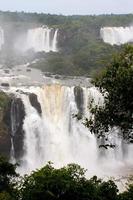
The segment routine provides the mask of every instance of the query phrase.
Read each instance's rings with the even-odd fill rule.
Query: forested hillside
[[[100,36],[100,28],[107,26],[128,26],[132,24],[133,20],[133,15],[118,15],[80,16],[68,16],[58,15],[44,14],[17,12],[0,12],[0,26],[5,28],[7,33],[6,35],[7,43],[6,47],[1,54],[1,59],[5,64],[9,66],[26,62],[34,60],[35,58],[39,58],[38,62],[31,66],[39,68],[43,71],[60,74],[71,75],[87,75],[91,76],[94,71],[103,67],[108,63],[113,54],[114,54],[121,49],[121,46],[113,46],[104,43]],[[23,55],[11,50],[11,44],[18,33],[22,32],[30,28],[37,27],[44,25],[44,24],[50,27],[58,29],[58,52],[54,53],[53,52],[47,53],[35,53],[31,51]]]

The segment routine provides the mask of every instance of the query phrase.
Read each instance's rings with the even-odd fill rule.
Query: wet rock
[[[5,122],[4,117],[8,107],[10,100],[10,99],[5,93],[1,91],[0,94],[0,154],[4,155],[9,158],[10,154],[11,143],[10,138],[10,137],[7,124]]]
[[[8,74],[11,72],[7,69],[5,69],[4,72]]]
[[[27,68],[26,71],[29,72],[32,70],[29,68]]]
[[[56,79],[60,79],[61,77],[59,75],[55,75],[55,77]]]
[[[30,93],[29,96],[30,102],[33,107],[37,110],[40,115],[42,112],[40,103],[38,102],[37,95],[33,94],[35,93]]]
[[[18,89],[15,91],[21,94],[24,94],[29,95],[29,92],[24,92],[23,90],[19,89]]]
[[[84,114],[83,113],[83,106],[84,102],[83,95],[83,91],[82,87],[78,86],[77,85],[74,89],[75,100],[77,105],[78,110],[79,110],[80,115]]]
[[[1,83],[1,86],[4,87],[9,87],[10,86],[9,83]]]
[[[23,122],[25,115],[25,111],[23,103],[21,99],[20,98],[12,97],[11,101],[10,102],[7,110],[6,111],[4,118],[4,120],[8,128],[9,136],[10,134],[10,140],[12,136],[14,146],[15,156],[16,160],[20,160],[19,159],[23,154],[24,150],[23,149],[24,131],[23,130]]]
[[[0,110],[0,154],[1,154],[9,158],[10,154],[10,150],[11,146],[10,136],[8,130],[8,128],[4,122],[3,117],[4,119],[4,111]]]

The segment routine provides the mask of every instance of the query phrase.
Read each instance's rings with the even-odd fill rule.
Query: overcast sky
[[[83,14],[81,15],[88,14],[104,14],[108,13],[108,14],[112,13],[117,14],[133,13],[133,0],[0,0],[0,10],[20,11],[33,12],[39,12],[55,14],[63,14],[67,15],[76,14]]]

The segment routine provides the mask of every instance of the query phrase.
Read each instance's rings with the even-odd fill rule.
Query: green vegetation
[[[105,137],[107,132],[114,127],[116,127],[120,130],[120,134],[122,134],[122,137],[130,142],[133,142],[133,135],[132,131],[133,125],[133,46],[131,46],[127,45],[120,54],[116,56],[110,64],[98,75],[94,78],[93,83],[94,83],[96,87],[98,87],[105,97],[105,102],[103,107],[99,107],[93,108],[91,110],[94,118],[86,121],[86,125],[91,128],[91,131],[99,135],[97,136],[99,137],[103,136]]]
[[[102,182],[99,178],[98,180],[96,176],[89,180],[88,181],[85,177],[85,170],[80,167],[80,166],[73,164],[67,165],[67,166],[60,169],[54,169],[52,165],[48,164],[43,168],[42,169],[32,173],[30,176],[26,177],[22,186],[21,194],[22,198],[22,200],[31,200],[52,199],[59,199],[63,200],[74,199],[80,200],[84,199],[97,200],[95,199],[103,200],[101,199],[108,200],[115,200],[117,196],[117,187],[112,181],[104,182]]]
[[[1,136],[0,145],[0,151],[1,149],[1,142],[3,139],[3,135],[4,137],[8,136],[8,130],[6,124],[5,119],[4,119],[6,111],[7,111],[10,100],[9,96],[3,92],[1,90],[0,93],[0,138]]]
[[[17,198],[17,192],[16,188],[15,179],[17,177],[17,173],[15,172],[16,166],[9,163],[4,157],[0,157],[0,200],[16,200]]]
[[[95,176],[90,179],[86,179],[85,174],[86,170],[85,170],[78,165],[74,164],[70,164],[65,167],[58,169],[54,168],[51,163],[49,163],[41,169],[33,172],[29,175],[25,175],[24,177],[18,177],[15,171],[16,165],[8,163],[6,159],[0,156],[0,200],[58,200],[56,199],[63,200],[68,200],[72,199],[79,200],[86,200],[84,199],[91,200],[132,200],[133,190],[133,185],[129,185],[127,191],[122,193],[118,194],[118,189],[114,182],[110,180],[108,181],[103,181]]]
[[[9,98],[4,92],[0,91],[0,109],[5,109],[7,106],[9,102]]]
[[[40,58],[42,59],[32,66],[40,69],[45,72],[49,72],[54,73],[68,75],[81,75],[92,76],[93,72],[104,67],[108,62],[111,59],[112,55],[121,50],[121,46],[113,46],[104,43],[100,37],[100,28],[106,26],[127,26],[131,24],[133,20],[133,14],[125,15],[112,15],[86,16],[68,16],[58,15],[44,14],[17,12],[0,12],[0,23],[7,33],[6,38],[7,43],[6,46],[1,53],[0,58],[1,62],[11,67],[12,66],[18,64],[29,62],[36,58]],[[20,55],[20,52],[16,52],[11,48],[14,44],[16,37],[19,33],[23,34],[27,29],[40,26],[45,24],[51,27],[59,29],[58,38],[58,45],[59,53],[35,54],[31,51],[26,54]]]
[[[71,75],[82,76],[80,75],[90,76],[96,71],[99,69],[103,68],[109,59],[111,59],[112,55],[120,49],[120,47],[113,47],[104,43],[100,42],[100,43],[91,46],[85,47],[82,49],[79,48],[79,50],[75,52],[71,53],[59,52],[61,53],[49,53],[45,56],[35,63],[30,65],[32,67],[37,68],[43,71],[43,72],[47,72],[64,75]]]
[[[121,26],[121,25],[125,26],[131,22],[133,18],[133,15],[131,14],[123,14],[117,15],[113,14],[109,15],[83,15],[85,16],[79,15],[66,16],[60,15],[56,15],[40,13],[28,13],[21,11],[23,12],[16,12],[4,11],[6,12],[0,11],[0,21],[3,22],[18,23],[19,26],[19,22],[20,22],[28,24],[34,23],[32,24],[46,24],[50,26],[57,26],[62,25],[63,27],[65,23],[66,26],[73,27],[73,23],[77,22],[76,23],[78,28],[78,22],[81,22],[79,21],[86,23],[91,24],[91,27],[98,25],[101,27],[102,26],[108,26],[109,23],[111,27],[112,26]]]

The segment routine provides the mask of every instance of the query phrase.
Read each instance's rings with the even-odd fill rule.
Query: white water
[[[0,26],[0,50],[1,50],[4,43],[4,31]]]
[[[12,163],[16,163],[15,156],[15,152],[14,148],[13,137],[15,136],[17,124],[16,123],[15,117],[16,117],[15,109],[14,104],[14,102],[15,104],[14,99],[11,103],[10,120],[11,118],[11,134],[10,132],[11,138],[11,145],[10,156],[10,160]]]
[[[57,39],[58,33],[58,29],[56,29],[54,35],[52,45],[52,51],[54,52],[58,51],[57,46]]]
[[[57,46],[57,39],[58,31],[57,29],[55,30],[51,28],[49,28],[46,26],[44,27],[42,27],[31,29],[28,30],[26,42],[25,48],[26,50],[31,49],[32,49],[36,52],[40,52],[43,51],[48,52],[52,51],[54,52],[58,51]]]
[[[105,43],[108,43],[112,45],[119,45],[131,42],[133,42],[133,26],[129,26],[131,27],[105,27],[101,28],[100,33],[101,37]]]
[[[124,144],[122,140],[118,136],[117,132],[113,131],[109,138],[116,144],[116,148],[114,149],[103,150],[99,149],[96,137],[92,134],[89,131],[82,123],[72,116],[78,112],[77,105],[75,99],[74,91],[74,87],[63,86],[55,84],[51,85],[47,85],[40,87],[20,88],[22,92],[17,92],[17,96],[18,96],[22,99],[25,109],[26,115],[24,121],[23,128],[25,132],[24,141],[24,154],[22,158],[20,158],[20,163],[19,172],[23,174],[24,173],[28,173],[32,170],[39,168],[46,164],[48,161],[52,161],[56,167],[60,167],[65,165],[68,163],[77,163],[88,170],[88,174],[92,176],[95,174],[99,176],[115,175],[121,174],[123,170],[133,167],[133,156],[132,158],[133,145]],[[88,108],[89,103],[94,97],[94,104],[103,104],[103,97],[96,88],[92,87],[90,88],[82,88],[83,92],[83,115],[89,117],[90,115]],[[35,108],[30,104],[28,92],[36,94],[42,110],[42,114],[39,114]],[[15,93],[16,88],[10,92]]]
[[[28,96],[24,95],[21,96],[23,102],[25,107],[26,112],[26,116],[24,120],[24,124],[23,127],[25,131],[25,144],[24,142],[25,150],[25,154],[23,158],[22,157],[23,162],[21,168],[21,170],[26,172],[42,166],[48,162],[48,161],[52,161],[56,167],[59,167],[72,162],[80,163],[85,166],[87,166],[86,157],[88,156],[92,162],[89,164],[91,171],[96,165],[97,150],[96,139],[93,135],[89,134],[86,128],[82,124],[78,122],[76,118],[73,118],[73,114],[77,114],[77,106],[76,106],[73,87],[68,87],[57,85],[51,85],[40,88],[32,88],[31,91],[37,94],[42,110],[42,116],[39,115],[35,108],[31,107]]]

